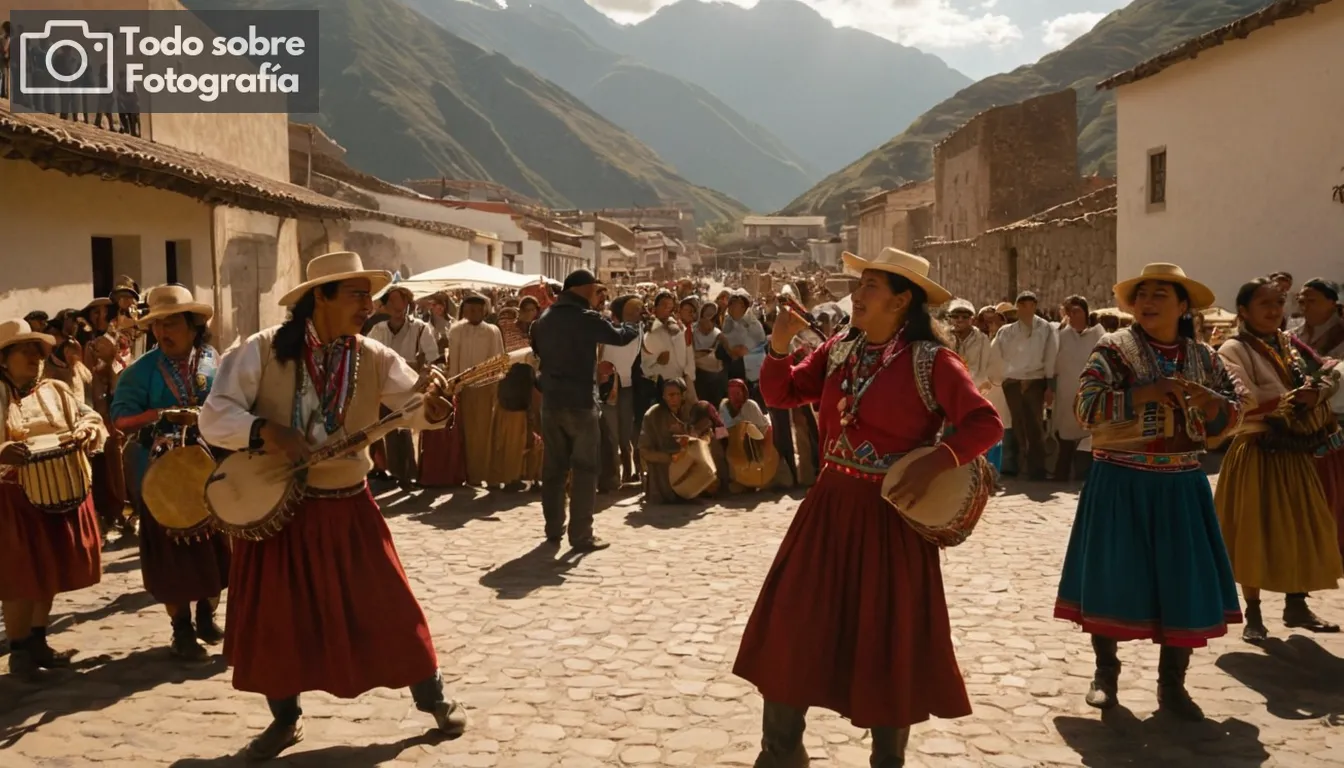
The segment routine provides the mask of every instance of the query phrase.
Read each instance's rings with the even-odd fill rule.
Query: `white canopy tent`
[[[539,275],[527,275],[511,272],[469,259],[427,271],[396,283],[396,286],[408,289],[418,298],[442,291],[464,288],[489,288],[494,287],[517,288],[536,283],[543,278]]]

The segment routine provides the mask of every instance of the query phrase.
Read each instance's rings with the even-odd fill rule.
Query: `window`
[[[1148,156],[1148,192],[1147,205],[1149,211],[1165,209],[1166,199],[1167,167],[1167,153],[1165,147],[1150,150]]]
[[[100,297],[107,296],[111,291],[115,277],[113,256],[114,246],[112,238],[108,237],[91,237],[91,244],[93,297]]]

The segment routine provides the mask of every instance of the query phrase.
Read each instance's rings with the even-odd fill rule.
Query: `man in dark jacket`
[[[560,297],[530,326],[532,349],[540,361],[538,386],[542,393],[541,428],[544,448],[542,498],[547,541],[557,545],[566,531],[565,495],[567,478],[572,469],[568,533],[571,546],[577,551],[596,551],[610,545],[593,535],[593,519],[600,462],[600,415],[597,390],[596,361],[598,344],[623,345],[639,337],[637,328],[628,324],[618,328],[593,309],[600,284],[589,270],[577,270],[566,277]]]

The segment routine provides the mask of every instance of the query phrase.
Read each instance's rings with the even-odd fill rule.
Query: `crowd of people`
[[[930,279],[927,260],[889,248],[873,258],[843,257],[857,281],[847,311],[814,295],[805,281],[761,295],[684,280],[663,286],[605,287],[586,269],[514,292],[465,290],[422,296],[346,251],[313,258],[304,282],[281,298],[287,319],[219,354],[209,343],[213,308],[180,285],[158,286],[143,295],[129,278],[85,308],[0,322],[0,399],[6,434],[0,446],[0,582],[11,673],[31,678],[69,665],[73,652],[52,649],[46,631],[54,596],[99,582],[103,539],[112,529],[137,534],[144,587],[166,610],[173,656],[197,662],[222,641],[237,689],[265,695],[273,721],[246,749],[251,758],[272,758],[303,738],[301,693],[318,689],[349,698],[376,687],[409,688],[416,705],[450,736],[466,728],[465,710],[445,693],[426,619],[409,586],[368,481],[398,483],[404,488],[473,486],[494,493],[541,492],[545,542],[589,553],[609,546],[593,529],[597,494],[639,485],[646,504],[700,503],[704,497],[804,485],[808,490],[764,582],[733,669],[765,698],[760,766],[799,764],[808,707],[830,708],[873,732],[873,766],[901,766],[911,724],[971,713],[948,622],[937,537],[902,517],[943,474],[985,458],[1003,476],[1084,480],[1054,611],[1090,634],[1097,665],[1086,702],[1104,710],[1119,701],[1120,641],[1160,643],[1159,709],[1189,721],[1204,717],[1184,686],[1191,653],[1239,622],[1249,643],[1267,638],[1261,594],[1284,593],[1283,626],[1319,632],[1339,631],[1307,605],[1311,592],[1336,588],[1344,572],[1344,449],[1337,364],[1344,350],[1338,286],[1309,279],[1295,295],[1288,275],[1252,279],[1235,295],[1236,327],[1205,337],[1197,319],[1216,302],[1212,291],[1174,264],[1151,264],[1115,285],[1116,309],[1093,310],[1080,295],[1044,312],[1032,291],[979,311]],[[247,509],[227,526],[167,522],[149,508],[147,472],[167,451],[197,445],[218,460],[236,451],[283,455],[306,479],[273,515]],[[320,445],[369,429],[387,414],[404,414],[405,423],[372,445],[306,464]],[[1203,471],[1202,455],[1226,444],[1216,494]],[[503,359],[500,376],[455,386]],[[887,474],[907,457],[913,460],[886,492]],[[229,612],[221,628],[215,612],[227,588]]]

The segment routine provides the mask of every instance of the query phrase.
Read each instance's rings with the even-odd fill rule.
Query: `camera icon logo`
[[[48,20],[42,32],[24,32],[19,35],[18,69],[19,75],[18,92],[32,95],[100,95],[114,93],[114,65],[113,34],[109,32],[92,32],[84,20]],[[106,67],[107,78],[86,77],[91,71],[96,74],[103,63]]]

